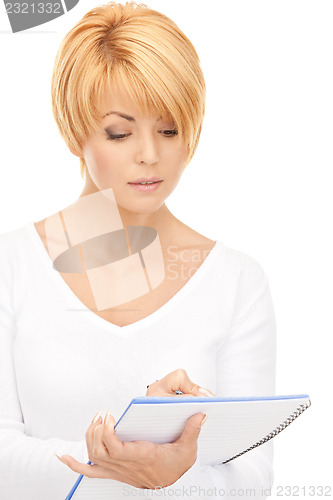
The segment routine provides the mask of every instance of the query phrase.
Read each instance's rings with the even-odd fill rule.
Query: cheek
[[[187,157],[187,148],[181,145],[179,145],[179,147],[173,149],[169,149],[169,155],[170,163],[174,165],[175,169],[175,170],[179,170],[182,171]]]
[[[94,169],[97,173],[99,172],[103,174],[109,169],[111,161],[110,160],[110,155],[107,154],[107,151],[99,151],[94,154]]]
[[[123,155],[111,151],[111,147],[107,147],[108,145],[103,147],[96,148],[86,151],[85,157],[89,168],[92,174],[98,176],[116,176],[119,171],[117,167],[121,166],[124,160]]]

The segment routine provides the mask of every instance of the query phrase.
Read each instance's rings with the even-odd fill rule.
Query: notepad
[[[115,426],[116,433],[122,441],[147,440],[162,444],[175,441],[180,437],[184,428],[186,421],[190,416],[200,412],[208,415],[207,421],[202,428],[198,440],[198,453],[201,465],[225,464],[233,460],[270,440],[283,430],[308,408],[311,404],[308,394],[281,396],[227,398],[215,397],[137,397],[132,400]],[[124,483],[106,479],[86,478],[81,475],[66,498],[78,500],[116,498],[115,493],[120,486],[124,487]]]

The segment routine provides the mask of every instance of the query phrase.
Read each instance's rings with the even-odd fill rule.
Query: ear
[[[73,148],[69,148],[72,154],[80,158],[83,158],[83,156],[82,152],[77,150]]]

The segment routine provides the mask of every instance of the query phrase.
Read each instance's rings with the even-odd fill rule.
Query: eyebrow
[[[129,116],[123,113],[115,111],[111,111],[107,113],[102,117],[104,118],[109,115],[114,114],[121,117],[122,118],[126,119],[126,120],[135,122],[136,121],[134,117]],[[161,117],[156,120],[159,121],[163,118]]]

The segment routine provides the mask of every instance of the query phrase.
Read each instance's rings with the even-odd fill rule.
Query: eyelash
[[[108,135],[107,140],[121,141],[131,134],[119,134],[113,135],[107,132]],[[170,132],[170,134],[162,134],[166,137],[173,137],[178,134],[178,131],[175,129],[171,130],[166,130],[162,132]]]

